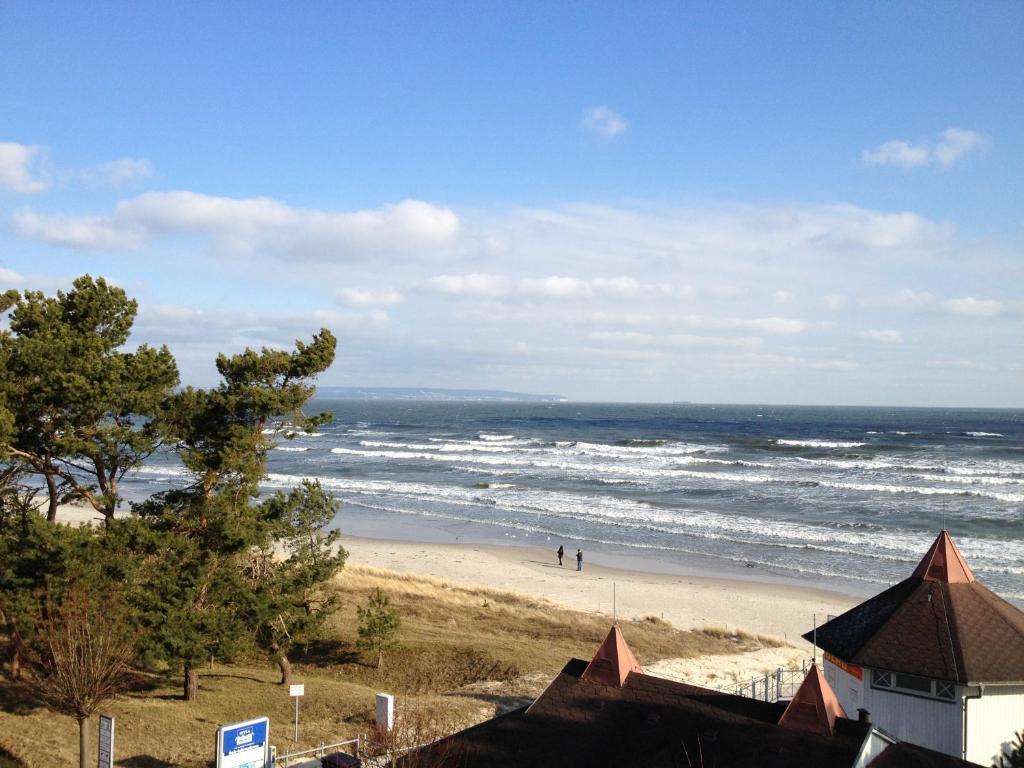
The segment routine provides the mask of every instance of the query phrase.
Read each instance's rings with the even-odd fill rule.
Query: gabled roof
[[[816,664],[813,664],[779,721],[779,727],[827,736],[831,736],[834,731],[836,718],[846,718],[846,713]]]
[[[966,683],[1024,681],[1024,613],[983,586],[975,578],[947,532],[942,531],[910,577],[803,636],[824,650],[849,663]]]
[[[644,671],[624,639],[616,623],[611,629],[595,655],[583,673],[582,679],[609,685],[620,687],[624,686],[627,676],[632,672],[643,674]]]

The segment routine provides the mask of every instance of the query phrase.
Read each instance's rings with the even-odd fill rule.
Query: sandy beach
[[[428,544],[347,537],[343,541],[353,563],[437,577],[458,584],[476,584],[528,594],[579,610],[604,613],[613,617],[613,584],[617,615],[623,618],[654,616],[670,621],[677,628],[697,628],[711,625],[780,637],[798,645],[806,645],[798,636],[813,627],[814,615],[839,614],[856,604],[856,598],[814,588],[727,579],[715,577],[682,576],[614,568],[587,561],[583,572],[577,572],[570,552],[566,552],[565,565],[559,568],[554,553],[539,548],[470,544]]]
[[[681,629],[716,627],[770,636],[786,641],[783,647],[766,647],[756,652],[685,659],[663,659],[648,668],[652,674],[717,687],[782,667],[793,667],[811,656],[811,645],[799,637],[827,615],[838,615],[859,602],[859,598],[813,587],[733,578],[652,572],[603,564],[599,552],[587,558],[582,572],[576,571],[574,552],[566,551],[563,566],[559,568],[554,552],[543,548],[471,543],[428,543],[348,536],[341,541],[349,554],[348,563],[437,578],[454,585],[486,587],[517,592],[550,602],[554,611],[559,607],[604,614],[611,624],[613,612],[622,620],[656,616]],[[84,505],[64,505],[57,520],[68,523],[100,523],[102,517]]]
[[[655,616],[671,622],[676,628],[722,627],[781,638],[809,652],[810,647],[799,636],[813,627],[815,614],[821,622],[824,616],[840,614],[861,600],[855,597],[814,587],[727,578],[652,572],[604,565],[599,554],[588,556],[582,572],[576,572],[573,552],[566,550],[563,567],[559,567],[554,552],[535,547],[458,543],[425,543],[345,536],[342,541],[351,563],[439,578],[460,585],[478,585],[524,593],[578,610],[603,613],[612,619],[613,607],[618,616],[627,619]],[[101,522],[101,516],[85,505],[63,505],[58,515],[59,522]]]

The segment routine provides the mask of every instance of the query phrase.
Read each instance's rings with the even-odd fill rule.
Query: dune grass
[[[452,585],[437,579],[350,565],[337,579],[342,605],[330,619],[323,639],[293,656],[295,682],[305,682],[299,745],[292,742],[292,704],[272,664],[259,657],[201,670],[199,701],[182,702],[178,678],[143,677],[136,689],[103,708],[117,719],[117,755],[119,763],[134,768],[199,767],[210,763],[217,726],[265,714],[271,718],[271,740],[283,751],[339,741],[372,730],[374,694],[384,689],[397,695],[399,707],[437,707],[465,726],[536,695],[571,657],[590,659],[612,624],[609,617],[574,611],[522,594]],[[72,718],[56,715],[31,702],[4,680],[0,685],[0,768],[77,765],[77,725]],[[650,618],[618,623],[641,664],[659,659],[746,651],[778,643],[771,639],[726,631],[678,631],[660,619]],[[383,669],[376,670],[356,651],[356,608],[379,586],[401,615],[400,649],[386,655]]]

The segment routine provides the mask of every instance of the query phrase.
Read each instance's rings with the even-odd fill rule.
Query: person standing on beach
[[[557,551],[557,555],[559,567],[563,564],[564,549],[562,545],[560,545]]]
[[[577,571],[582,571],[583,567],[583,555],[581,549],[577,549],[576,557],[577,563]]]

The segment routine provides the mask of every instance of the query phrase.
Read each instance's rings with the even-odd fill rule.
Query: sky
[[[4,0],[0,30],[0,287],[57,292],[82,273],[107,277],[141,305],[131,344],[169,344],[187,383],[213,384],[215,354],[262,346],[285,348],[327,326],[340,338],[336,361],[319,382],[331,385],[503,389],[589,400],[1023,407],[1024,391],[1024,5],[1018,2],[564,3],[541,2],[69,3]]]

